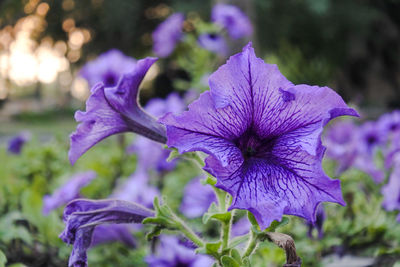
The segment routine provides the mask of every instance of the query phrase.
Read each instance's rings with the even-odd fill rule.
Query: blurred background
[[[239,51],[251,39],[258,55],[267,62],[277,64],[284,75],[292,82],[330,86],[348,102],[357,107],[369,118],[377,118],[380,114],[400,107],[400,0],[245,0],[230,1],[206,0],[172,0],[168,1],[148,0],[0,0],[0,149],[0,185],[4,194],[0,194],[0,248],[7,256],[10,264],[22,262],[31,266],[65,266],[70,250],[56,237],[63,227],[59,214],[46,219],[41,217],[41,197],[60,185],[59,179],[81,169],[94,169],[104,180],[99,179],[84,192],[87,197],[106,197],[118,177],[131,175],[135,168],[127,160],[135,161],[135,156],[124,156],[124,150],[117,146],[117,140],[110,139],[72,168],[67,161],[68,135],[77,127],[72,115],[76,110],[83,109],[90,92],[88,82],[77,74],[84,64],[107,50],[115,48],[136,59],[154,55],[152,51],[152,31],[173,12],[183,12],[186,17],[182,31],[189,33],[195,31],[199,20],[209,22],[212,8],[217,2],[237,5],[248,15],[253,25],[253,34],[230,45],[229,56]],[[201,91],[206,89],[205,74],[215,71],[226,59],[220,59],[218,64],[210,65],[203,54],[196,52],[190,59],[178,56],[159,61],[146,78],[141,95],[141,101],[144,106],[151,97],[165,98],[171,92],[182,92],[194,88]],[[143,251],[130,252],[121,245],[109,251],[101,247],[91,258],[93,266],[107,266],[111,261],[118,266],[133,264],[116,258],[114,252],[139,258],[145,255]],[[21,131],[33,132],[33,138],[20,158],[10,158],[4,150],[9,139]],[[361,245],[374,243],[383,226],[379,225],[371,231],[377,231]],[[328,241],[330,253],[342,241],[333,239]],[[178,47],[176,51],[184,53],[186,47]],[[312,251],[305,249],[302,254],[313,255]],[[310,255],[309,266],[316,264]],[[334,229],[335,222],[327,226]]]

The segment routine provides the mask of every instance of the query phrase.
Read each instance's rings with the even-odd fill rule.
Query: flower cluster
[[[320,141],[324,126],[334,118],[345,115],[358,116],[357,112],[346,105],[340,96],[328,87],[294,85],[283,76],[275,65],[268,64],[257,58],[250,42],[241,52],[233,56],[209,78],[210,91],[205,92],[185,110],[184,101],[177,94],[171,94],[166,100],[154,99],[143,110],[138,103],[139,85],[155,59],[149,58],[137,61],[131,71],[122,74],[117,84],[109,87],[103,82],[95,85],[86,104],[86,112],[76,112],[75,118],[80,123],[71,137],[70,159],[72,164],[91,147],[111,135],[126,132],[133,132],[141,135],[127,151],[137,153],[138,165],[136,171],[116,189],[109,199],[96,201],[80,199],[74,200],[68,204],[64,212],[65,231],[60,236],[64,242],[74,245],[70,259],[70,266],[86,266],[86,251],[91,245],[101,242],[101,236],[95,237],[96,230],[106,231],[105,222],[112,225],[136,222],[159,224],[152,234],[157,233],[162,229],[179,230],[197,246],[202,248],[205,242],[191,230],[168,208],[156,201],[152,210],[152,201],[160,192],[149,183],[149,172],[153,170],[160,174],[175,167],[175,162],[166,163],[167,153],[159,143],[164,143],[182,153],[192,152],[186,156],[196,159],[202,166],[202,158],[194,151],[200,151],[206,154],[204,170],[217,179],[214,190],[208,185],[202,185],[199,178],[195,178],[186,185],[180,211],[189,218],[199,217],[207,211],[212,217],[217,205],[221,206],[217,217],[223,222],[222,241],[222,251],[227,248],[230,236],[242,235],[250,230],[249,221],[244,217],[230,228],[233,221],[232,209],[245,209],[253,214],[261,230],[267,229],[274,220],[280,221],[284,214],[302,217],[315,225],[318,204],[326,201],[344,204],[339,182],[326,176],[321,165],[325,149]],[[159,251],[166,250],[170,253],[157,252],[146,259],[150,266],[169,266],[174,263],[189,266],[207,266],[212,264],[211,258],[190,256],[191,248],[183,246],[176,239],[162,237]],[[229,30],[231,11],[222,21],[215,18],[221,15],[219,10],[213,18]],[[123,237],[119,228],[113,228],[108,235]],[[232,203],[226,211],[226,192],[230,194]],[[222,255],[215,251],[208,253],[218,259]],[[242,256],[248,257],[250,250]]]
[[[340,121],[332,125],[329,129],[325,137],[325,142],[327,146],[327,156],[337,162],[336,172],[339,174],[351,168],[356,168],[366,173],[373,178],[376,183],[380,183],[384,182],[385,172],[383,168],[390,170],[389,181],[382,189],[384,197],[383,207],[389,211],[396,210],[400,210],[400,177],[399,172],[400,164],[399,160],[400,116],[400,111],[397,110],[390,113],[385,114],[375,121],[368,121],[358,126],[350,120]],[[381,154],[384,158],[384,166],[377,165]],[[400,221],[400,215],[398,220]]]
[[[213,7],[211,18],[215,29],[202,32],[197,36],[198,44],[202,48],[223,56],[226,56],[228,51],[228,46],[222,34],[222,30],[226,30],[231,39],[237,39],[252,35],[253,30],[252,25],[248,17],[236,6],[224,4],[219,4]],[[182,28],[183,28],[185,19],[183,13],[175,13],[170,16],[156,28],[152,35],[153,41],[153,53],[159,57],[167,57],[174,51],[175,47],[183,38]]]

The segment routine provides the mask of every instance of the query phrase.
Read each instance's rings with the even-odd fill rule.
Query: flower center
[[[272,149],[275,142],[275,138],[267,138],[261,139],[257,134],[252,131],[248,131],[235,141],[236,146],[240,149],[245,160],[247,159],[260,157],[264,158],[268,156]]]
[[[117,80],[116,76],[112,73],[107,73],[104,77],[104,81],[105,87],[111,87],[116,85],[117,81]]]

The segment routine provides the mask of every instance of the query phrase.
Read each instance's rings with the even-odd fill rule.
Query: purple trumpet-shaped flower
[[[247,217],[248,216],[244,216],[235,223],[232,226],[231,234],[233,238],[234,237],[235,237],[243,235],[248,234],[250,230],[252,225],[251,224]]]
[[[101,244],[114,242],[119,241],[129,247],[134,248],[136,244],[135,240],[130,230],[131,225],[127,224],[107,224],[105,225],[99,225],[94,229],[90,246],[93,247]]]
[[[228,33],[232,39],[238,39],[243,37],[252,35],[253,30],[252,25],[249,19],[238,7],[232,5],[220,4],[216,4],[212,10],[212,21],[218,24],[227,29]]]
[[[395,161],[393,169],[390,175],[388,183],[382,187],[382,193],[384,197],[383,203],[382,204],[385,209],[389,211],[398,210],[400,211],[400,156],[398,153],[394,160]],[[400,222],[399,217],[400,219],[400,215],[399,214],[398,221]]]
[[[207,185],[203,185],[201,182],[201,177],[197,177],[193,179],[185,186],[183,199],[180,207],[180,211],[188,218],[193,218],[201,216],[207,211],[210,206],[212,202],[216,202],[215,194],[211,186]]]
[[[327,152],[326,155],[337,162],[337,166],[336,175],[340,175],[341,173],[345,171],[352,166],[358,154],[357,151],[358,140],[357,137],[358,128],[353,122],[349,120],[340,121],[332,125],[325,136],[324,141],[327,148]]]
[[[151,116],[144,111],[138,103],[138,96],[139,86],[148,70],[156,60],[155,58],[146,58],[137,62],[133,71],[129,73],[124,74],[115,87],[109,88],[105,88],[101,82],[92,88],[91,95],[86,103],[86,112],[79,111],[75,113],[75,119],[79,124],[76,131],[71,136],[71,146],[69,152],[69,158],[72,164],[89,149],[96,144],[107,137],[118,133],[127,132],[134,132],[145,136],[158,142],[165,143],[166,139],[165,134],[165,128],[161,125]]]
[[[167,126],[168,145],[177,148],[180,153],[191,151],[201,151],[208,154],[205,169],[217,178],[217,187],[231,194],[234,199],[229,209],[246,209],[253,213],[262,229],[267,228],[273,220],[281,220],[283,214],[301,216],[312,222],[315,221],[316,208],[320,202],[327,201],[344,204],[340,187],[340,181],[331,179],[325,175],[321,163],[325,149],[322,145],[320,137],[324,126],[333,118],[344,115],[358,116],[356,111],[348,107],[339,95],[329,88],[325,87],[292,84],[281,74],[276,66],[265,63],[255,55],[250,43],[240,53],[233,56],[222,66],[210,76],[209,82],[211,90],[202,94],[198,100],[189,105],[189,110],[178,116],[168,114],[159,120]]]
[[[136,153],[138,156],[138,166],[146,170],[155,170],[159,172],[171,170],[176,166],[176,160],[169,162],[166,161],[170,153],[170,150],[164,149],[162,145],[147,138],[140,136],[138,136],[134,141],[132,145],[127,148],[127,153]],[[157,118],[162,116],[169,112],[175,113],[179,113],[183,111],[185,107],[183,100],[175,93],[171,93],[165,100],[157,98],[149,101],[145,108],[147,112]]]
[[[187,247],[180,243],[176,237],[168,236],[161,236],[160,240],[160,244],[158,247],[155,255],[146,256],[145,260],[149,267],[176,267],[180,266],[195,267],[207,267],[211,266],[214,262],[210,257],[203,255],[196,255],[193,249]]]
[[[221,35],[210,33],[204,33],[206,34],[201,34],[198,38],[198,44],[203,48],[210,51],[218,54],[222,56],[226,56],[227,54],[228,49],[226,43],[224,39]]]
[[[381,135],[383,136],[385,140],[390,140],[393,134],[399,133],[400,131],[400,110],[396,110],[390,113],[387,113],[381,116],[378,121],[379,129],[381,131]]]
[[[314,224],[307,222],[309,228],[307,234],[309,238],[313,238],[312,233],[313,229],[317,229],[318,235],[318,239],[322,239],[324,234],[323,229],[323,224],[325,220],[326,217],[325,212],[323,205],[324,204],[320,204],[317,209],[316,218],[316,220]]]
[[[158,26],[152,34],[153,42],[153,51],[157,56],[162,57],[166,57],[170,55],[174,50],[176,45],[182,37],[182,30],[184,19],[184,15],[180,13],[175,13],[170,16],[163,22]]]
[[[118,186],[114,192],[110,197],[112,198],[138,203],[148,208],[153,208],[153,202],[155,197],[160,195],[158,189],[148,184],[148,179],[146,171],[142,168],[140,168],[119,186]]]
[[[97,225],[111,223],[141,223],[144,218],[154,216],[154,212],[146,208],[135,203],[119,200],[98,200],[76,199],[68,204],[65,209],[63,219],[66,226],[60,237],[65,243],[74,245],[69,260],[69,266],[79,267],[83,266],[87,266],[87,256],[86,251],[91,246],[93,231]]]
[[[376,122],[365,122],[359,129],[357,137],[358,142],[357,143],[357,156],[353,165],[357,168],[371,176],[375,182],[379,183],[383,181],[384,177],[384,172],[377,167],[374,161],[375,156],[378,148],[383,144],[384,140],[382,135]]]
[[[45,195],[43,199],[43,214],[47,215],[53,210],[68,203],[70,201],[80,197],[79,193],[81,189],[89,184],[92,180],[96,178],[96,172],[92,171],[88,171],[86,172],[78,173],[73,176],[63,185],[59,188],[51,195]]]
[[[117,83],[122,75],[131,71],[135,68],[136,60],[123,54],[122,52],[116,49],[112,49],[102,54],[96,59],[85,64],[81,70],[79,74],[88,81],[89,86],[92,87],[99,82],[103,82],[105,87],[114,87]]]
[[[21,152],[22,148],[26,142],[30,139],[30,133],[28,132],[21,132],[21,133],[11,138],[8,142],[8,146],[7,151],[12,154],[19,155]]]

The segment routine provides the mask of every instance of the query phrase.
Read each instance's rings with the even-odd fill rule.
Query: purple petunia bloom
[[[87,266],[87,256],[86,252],[92,242],[93,231],[97,225],[112,223],[116,224],[123,223],[141,223],[143,219],[154,215],[153,211],[146,208],[135,203],[119,200],[98,200],[76,199],[68,204],[65,209],[63,219],[66,226],[60,237],[65,243],[74,245],[69,260],[69,266],[80,267]]]
[[[226,43],[224,39],[221,35],[210,33],[204,33],[206,34],[201,34],[198,38],[198,43],[201,47],[205,49],[223,56],[226,56],[228,51]]]
[[[184,15],[180,13],[175,13],[170,16],[163,22],[158,26],[152,34],[153,42],[153,51],[157,56],[162,57],[166,57],[170,55],[174,50],[176,45],[182,37],[182,30],[184,19]]]
[[[132,145],[127,148],[127,153],[136,153],[138,156],[138,166],[146,170],[155,170],[159,172],[171,170],[176,166],[176,160],[169,162],[166,161],[170,153],[170,150],[164,149],[162,145],[149,139],[142,136],[137,136]],[[183,100],[175,93],[171,93],[165,100],[157,98],[149,101],[145,108],[146,112],[147,112],[157,118],[162,116],[169,112],[175,113],[179,113],[183,111],[185,107]]]
[[[235,237],[243,235],[248,234],[250,230],[252,225],[251,224],[247,217],[247,216],[240,218],[236,223],[233,223],[231,233],[232,237]]]
[[[245,36],[249,36],[252,34],[253,30],[251,23],[249,19],[238,7],[231,5],[222,4],[218,4],[213,7],[212,13],[212,21],[218,24],[227,29],[228,33],[232,39],[237,39],[241,38]]]
[[[134,248],[136,244],[135,240],[130,230],[131,225],[127,224],[107,224],[105,225],[99,225],[94,229],[90,246],[93,247],[102,244],[114,242],[119,241],[129,247]]]
[[[180,207],[180,211],[188,218],[193,218],[201,216],[207,211],[210,206],[212,202],[216,202],[216,198],[213,190],[210,186],[201,184],[201,177],[197,177],[193,179],[185,186],[183,199]]]
[[[214,262],[210,257],[203,255],[196,255],[193,249],[187,247],[180,243],[176,237],[168,236],[160,236],[160,244],[155,255],[146,256],[145,260],[149,267],[171,267],[175,266],[200,267],[207,267],[211,266]]]
[[[28,132],[23,132],[11,138],[8,142],[8,146],[7,151],[12,154],[19,155],[21,152],[22,148],[27,141],[29,141],[30,137],[30,133]]]
[[[106,88],[107,87],[112,87],[116,85],[122,75],[131,71],[135,68],[136,60],[123,54],[122,52],[116,49],[112,49],[102,54],[96,59],[85,64],[81,70],[79,74],[88,81],[89,86],[92,87],[97,83],[102,81]]]
[[[341,173],[345,171],[352,166],[358,154],[357,148],[358,146],[358,140],[357,136],[358,130],[357,126],[350,120],[343,120],[345,121],[340,121],[332,125],[328,130],[325,136],[324,141],[327,148],[326,156],[338,162],[336,173],[336,175],[340,175]]]
[[[378,121],[379,128],[381,132],[381,135],[384,136],[384,139],[389,141],[393,134],[399,133],[400,131],[400,110],[396,110],[390,113],[387,113],[381,116]]]
[[[115,87],[105,88],[103,84],[98,84],[92,88],[91,95],[86,103],[86,112],[78,111],[75,114],[75,119],[79,124],[76,131],[70,136],[71,142],[71,146],[69,152],[69,159],[72,164],[89,149],[96,144],[107,137],[118,133],[129,132],[134,132],[145,136],[158,142],[165,143],[165,128],[161,125],[141,108],[137,100],[138,96],[139,86],[148,70],[156,60],[155,58],[145,58],[137,62],[133,71],[129,73],[124,74]]]
[[[147,183],[148,180],[146,172],[142,169],[144,168],[140,168],[125,181],[117,187],[113,194],[109,197],[112,198],[138,203],[148,208],[153,208],[153,202],[155,197],[160,195],[158,189],[152,186]]]
[[[58,189],[51,195],[45,195],[43,198],[43,214],[48,215],[52,210],[56,209],[61,206],[66,204],[72,200],[80,197],[79,193],[81,189],[89,184],[92,180],[96,178],[96,172],[92,171],[88,171],[86,172],[78,173],[73,176],[63,185]]]
[[[198,100],[189,105],[189,110],[178,116],[168,114],[160,120],[167,128],[168,146],[177,148],[180,153],[191,151],[201,151],[208,154],[205,169],[217,178],[217,187],[232,194],[233,202],[229,209],[246,209],[253,213],[262,229],[267,228],[273,220],[281,220],[283,214],[301,216],[314,223],[316,210],[319,203],[325,201],[335,202],[344,205],[339,180],[332,180],[324,174],[321,163],[325,149],[322,145],[320,137],[324,126],[333,118],[344,115],[358,116],[357,112],[347,106],[340,96],[328,87],[301,85],[294,85],[283,76],[275,65],[266,64],[255,55],[250,43],[239,53],[233,56],[222,66],[209,77],[210,91],[202,94]]]

